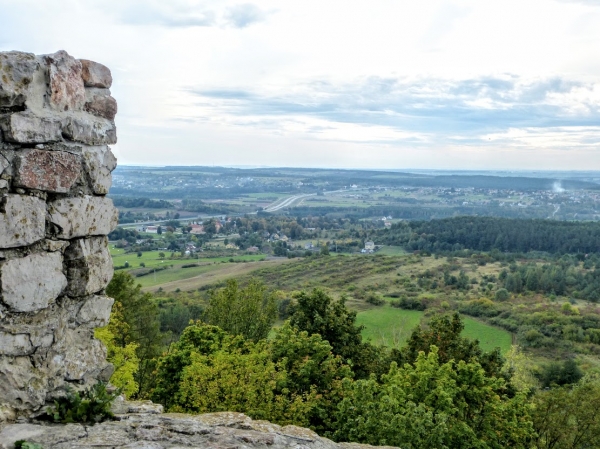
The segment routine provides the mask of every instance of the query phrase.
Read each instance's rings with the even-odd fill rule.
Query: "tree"
[[[140,397],[145,397],[148,393],[150,386],[150,380],[154,359],[162,352],[164,337],[160,330],[160,325],[158,307],[152,300],[152,294],[141,292],[141,285],[135,284],[135,280],[127,272],[119,271],[114,276],[106,289],[107,295],[115,299],[115,306],[122,312],[122,321],[128,326],[123,326],[114,336],[114,343],[124,349],[132,343],[137,345],[136,354],[140,361],[139,368],[135,375],[135,379],[139,386],[139,391],[135,394]]]
[[[95,337],[102,341],[105,345],[107,349],[107,361],[114,365],[114,370],[110,380],[113,385],[119,388],[126,397],[130,397],[138,392],[139,386],[135,379],[135,375],[139,367],[139,359],[136,354],[138,346],[136,343],[130,343],[123,346],[118,345],[116,336],[128,331],[129,327],[125,321],[123,316],[122,305],[118,302],[114,304],[109,323],[106,327],[95,329]]]
[[[487,376],[479,363],[462,361],[442,363],[438,355],[438,349],[433,345],[428,354],[420,352],[414,364],[407,364],[400,368],[393,362],[388,374],[384,375],[380,384],[374,377],[354,382],[344,381],[345,392],[336,412],[333,437],[339,441],[352,441],[376,445],[389,445],[416,449],[437,447],[486,449],[491,448],[526,448],[533,434],[532,424],[528,414],[529,408],[524,395],[519,394],[512,398],[496,393],[503,390],[504,380]]]
[[[286,368],[273,359],[269,344],[264,340],[257,343],[245,340],[242,336],[233,336],[216,327],[198,322],[187,327],[179,340],[171,346],[170,351],[158,360],[155,387],[152,394],[152,399],[163,404],[168,411],[181,411],[198,413],[222,411],[236,411],[245,413],[256,419],[265,419],[282,424],[308,425],[310,410],[314,408],[315,395],[313,391],[303,394],[290,391]]]
[[[233,335],[241,335],[247,339],[255,341],[266,338],[277,317],[277,311],[276,298],[274,292],[268,292],[265,284],[253,279],[246,288],[240,289],[236,280],[229,280],[225,288],[212,291],[206,311],[207,322],[220,328]]]
[[[160,235],[163,233],[162,228],[162,226],[158,226],[157,230],[157,234]]]
[[[371,344],[362,342],[361,332],[364,327],[356,325],[356,312],[348,310],[345,305],[346,298],[335,301],[320,289],[314,289],[311,293],[301,292],[295,295],[295,303],[290,306],[290,324],[301,331],[305,331],[309,335],[318,334],[331,345],[333,354],[341,356],[343,360],[351,365],[356,378],[364,378],[375,372],[380,373],[383,366],[386,371],[389,366],[389,362],[382,348],[375,347]]]
[[[437,349],[437,356],[442,364],[452,360],[456,362],[476,360],[485,370],[487,375],[491,377],[506,377],[502,372],[504,361],[499,349],[486,353],[482,351],[477,340],[473,340],[460,336],[465,326],[456,312],[452,317],[446,316],[435,316],[431,320],[427,329],[417,326],[413,331],[406,345],[399,351],[393,350],[395,360],[400,364],[407,363],[413,364],[417,359],[420,352],[429,353],[431,347],[435,345]]]
[[[595,448],[600,447],[600,380],[595,377],[587,377],[574,386],[557,387],[547,390],[539,391],[533,398],[534,407],[532,416],[535,430],[537,435],[535,447],[541,449],[562,449]]]
[[[191,356],[191,363],[184,368],[176,405],[172,410],[199,413],[231,411],[244,413],[255,419],[267,420],[284,425],[293,424],[304,426],[308,424],[308,411],[312,408],[313,394],[302,396],[295,394],[279,394],[277,386],[286,382],[287,372],[283,370],[278,370],[264,341],[256,343],[247,342],[242,348],[228,348],[206,355],[194,353]]]
[[[283,370],[287,373],[285,381],[279,384],[277,388],[280,393],[295,396],[314,396],[311,409],[307,411],[307,421],[311,428],[318,431],[324,431],[330,428],[332,414],[337,404],[342,399],[342,390],[341,386],[343,378],[351,378],[353,374],[349,366],[343,363],[342,357],[333,355],[331,345],[317,334],[310,335],[305,331],[300,331],[287,321],[282,327],[277,330],[273,339],[270,343],[270,351],[273,362],[277,364],[279,370]]]

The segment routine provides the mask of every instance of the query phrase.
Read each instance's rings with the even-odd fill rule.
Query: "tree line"
[[[378,231],[377,242],[382,244],[402,246],[411,251],[419,250],[433,252],[456,251],[467,249],[479,251],[523,252],[538,251],[563,254],[570,253],[578,253],[585,254],[598,252],[600,247],[600,222],[574,222],[534,219],[512,219],[492,217],[472,217],[462,216],[438,220],[402,222],[392,225],[391,229]]]

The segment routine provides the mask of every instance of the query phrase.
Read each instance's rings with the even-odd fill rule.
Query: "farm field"
[[[280,265],[290,263],[290,259],[277,259],[273,260],[251,261],[247,263],[213,263],[198,267],[186,268],[175,267],[172,269],[168,269],[163,272],[156,272],[156,280],[153,273],[135,280],[142,286],[142,290],[148,292],[156,292],[160,289],[165,292],[182,291],[192,291],[213,284],[220,284],[228,279],[246,275],[260,268],[273,268]]]

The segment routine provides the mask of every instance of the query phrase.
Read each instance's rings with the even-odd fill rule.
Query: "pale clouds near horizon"
[[[137,0],[0,0],[0,51],[16,49],[46,54],[63,48],[75,56],[97,60],[111,67],[115,81],[112,91],[119,103],[117,153],[121,164],[318,166],[381,168],[449,168],[600,169],[600,0],[412,1],[382,0],[325,1]]]

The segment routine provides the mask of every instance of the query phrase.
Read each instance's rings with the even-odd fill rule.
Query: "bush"
[[[378,306],[385,304],[385,300],[381,298],[377,295],[374,293],[369,293],[367,296],[366,301],[367,303]]]
[[[120,393],[118,390],[112,393],[108,392],[104,383],[98,382],[97,384],[82,393],[76,392],[69,390],[66,396],[58,399],[54,401],[54,406],[47,410],[53,421],[61,423],[73,423],[77,422],[94,424],[113,417],[111,410],[111,404]]]
[[[408,310],[415,310],[422,311],[426,309],[427,305],[426,301],[421,300],[417,298],[411,297],[402,297],[399,299],[391,302],[391,306],[394,307],[403,309]]]
[[[495,300],[500,302],[507,301],[510,297],[510,293],[505,288],[501,288],[496,291],[495,296]]]
[[[43,449],[43,447],[41,444],[28,442],[24,440],[20,440],[15,442],[14,448],[17,449]]]

